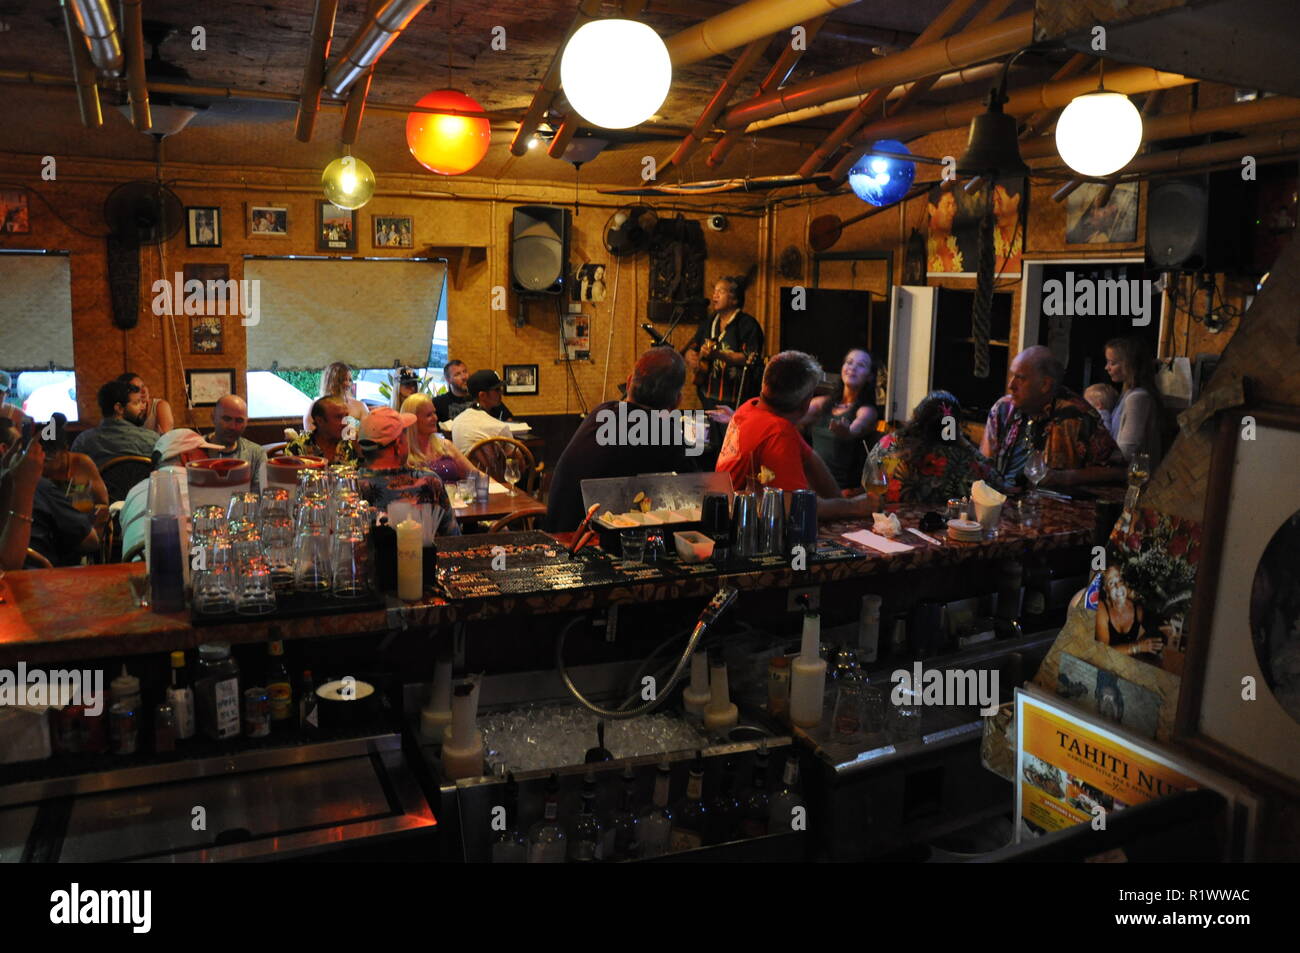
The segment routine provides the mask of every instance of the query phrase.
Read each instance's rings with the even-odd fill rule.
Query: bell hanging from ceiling
[[[986,100],[987,111],[972,118],[966,152],[958,161],[957,172],[965,176],[1027,175],[1029,171],[1019,152],[1017,120],[1003,112],[1002,105],[1006,100],[1005,94],[998,88],[993,88]]]

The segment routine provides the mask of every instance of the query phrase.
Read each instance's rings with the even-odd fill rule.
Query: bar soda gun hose
[[[569,630],[578,619],[565,626],[558,636],[556,658],[558,671],[567,689],[582,706],[602,717],[615,720],[625,720],[650,713],[667,699],[687,668],[698,643],[708,628],[715,624],[738,596],[738,589],[731,587],[723,587],[711,599],[700,614],[684,649],[665,686],[657,691],[652,699],[637,708],[625,710],[613,710],[600,707],[583,696],[571,679],[564,664],[563,649]]]

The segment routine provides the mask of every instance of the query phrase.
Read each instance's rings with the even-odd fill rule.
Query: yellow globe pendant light
[[[370,167],[363,161],[346,153],[328,164],[322,174],[321,183],[325,196],[335,205],[345,209],[357,209],[363,206],[372,198],[375,188],[375,177]]]

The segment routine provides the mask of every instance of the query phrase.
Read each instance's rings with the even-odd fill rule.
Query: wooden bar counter
[[[900,540],[914,547],[910,551],[886,555],[843,541],[842,534],[871,524],[827,523],[821,529],[821,541],[837,551],[837,558],[810,562],[807,569],[795,570],[779,558],[746,571],[720,571],[702,565],[697,573],[665,572],[644,566],[624,584],[556,591],[523,596],[501,596],[452,601],[432,593],[419,603],[403,603],[389,596],[384,609],[284,619],[253,618],[233,624],[193,625],[188,613],[161,614],[135,607],[127,577],[145,571],[142,563],[14,572],[0,578],[0,667],[12,668],[19,660],[31,664],[166,652],[216,640],[237,643],[358,635],[499,617],[583,611],[606,607],[709,597],[723,581],[744,591],[816,585],[924,567],[941,567],[1091,545],[1097,511],[1094,503],[1043,500],[1039,525],[1024,526],[1004,517],[997,536],[973,544],[944,540],[937,546],[906,532]],[[918,526],[923,507],[887,507],[897,512],[904,528]]]

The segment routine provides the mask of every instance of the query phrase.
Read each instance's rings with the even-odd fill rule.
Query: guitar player
[[[744,278],[723,277],[715,283],[710,301],[709,317],[700,325],[694,339],[682,350],[688,369],[692,373],[704,409],[710,411],[720,407],[734,408],[742,401],[757,395],[761,387],[764,333],[758,321],[744,310]]]

